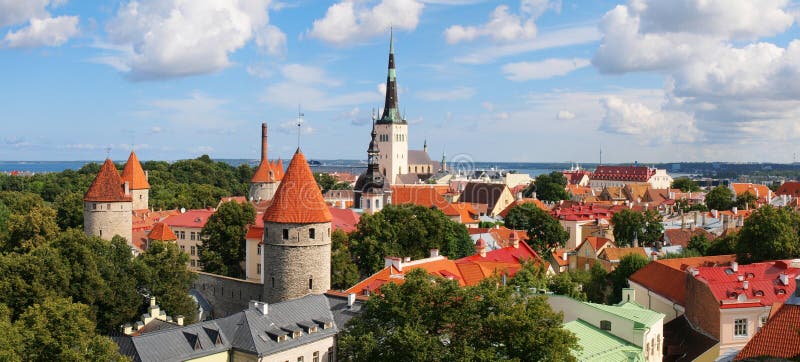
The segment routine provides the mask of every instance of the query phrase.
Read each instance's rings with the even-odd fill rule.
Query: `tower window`
[[[311,239],[315,239],[315,230],[314,228],[310,228],[309,231],[309,238]]]
[[[100,229],[99,232],[99,236],[102,237],[102,229]]]
[[[308,289],[313,289],[313,277],[309,277],[308,284]]]
[[[261,255],[262,253],[262,246],[258,245],[260,246],[257,246],[257,255]]]
[[[107,204],[107,209],[110,210],[111,208],[111,204],[109,204],[111,203]]]
[[[262,274],[261,264],[259,263],[257,263],[257,274],[260,275]]]
[[[289,230],[287,229],[283,229],[282,232],[284,241],[285,239],[286,241],[289,237]]]
[[[274,288],[275,288],[275,279],[273,276],[271,279],[271,287]]]

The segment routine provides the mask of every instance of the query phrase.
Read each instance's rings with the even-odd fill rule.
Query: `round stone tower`
[[[87,235],[100,237],[109,240],[115,235],[119,235],[123,237],[130,243],[132,239],[132,212],[133,206],[129,183],[123,181],[114,164],[110,159],[106,159],[95,179],[84,196],[84,231]]]
[[[133,209],[136,210],[149,209],[149,191],[150,187],[147,175],[143,170],[139,161],[134,151],[131,151],[129,158],[124,167],[122,173],[122,179],[129,184],[133,203]]]
[[[251,180],[249,194],[250,198],[255,201],[262,200],[268,200],[272,199],[283,177],[283,164],[281,160],[274,162],[270,162],[267,157],[268,144],[267,139],[267,124],[262,122],[261,161]]]
[[[301,297],[310,294],[321,294],[330,289],[331,227],[332,214],[325,202],[304,156],[298,149],[293,157],[268,209],[264,212],[264,242],[263,246],[264,284],[264,298],[267,303],[274,303]]]

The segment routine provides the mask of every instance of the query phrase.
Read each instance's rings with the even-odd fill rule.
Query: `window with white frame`
[[[735,319],[734,322],[734,336],[737,337],[745,337],[748,335],[747,326],[747,319]]]

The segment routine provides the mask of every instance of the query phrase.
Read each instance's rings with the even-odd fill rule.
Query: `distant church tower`
[[[133,201],[133,210],[144,210],[149,209],[149,192],[150,186],[148,180],[148,176],[143,170],[141,164],[133,150],[131,153],[122,172],[122,179],[129,184]]]
[[[250,186],[249,197],[253,200],[267,200],[272,199],[283,177],[283,164],[281,160],[274,162],[269,161],[267,155],[268,144],[267,133],[267,124],[262,122],[261,153],[261,161],[251,180]]]
[[[390,46],[385,101],[383,112],[376,125],[379,146],[381,151],[379,161],[381,171],[390,184],[396,184],[396,175],[409,173],[408,164],[408,125],[399,112],[399,103],[397,93],[397,87],[393,43],[393,36],[390,35]]]
[[[130,184],[122,179],[114,164],[110,159],[106,159],[99,172],[84,196],[84,231],[87,235],[96,236],[109,240],[116,235],[122,236],[130,243],[132,239],[132,216],[133,202],[130,191]]]
[[[384,191],[385,181],[380,169],[379,161],[380,153],[377,140],[377,135],[374,114],[373,116],[373,124],[370,143],[367,151],[368,157],[368,167],[366,171],[360,175],[354,188],[354,206],[361,209],[370,214],[380,211],[386,204],[390,203],[390,192]]]
[[[330,289],[331,227],[332,215],[323,197],[304,156],[299,148],[294,155],[269,207],[263,215],[264,225],[263,256],[264,274],[263,297],[268,304],[297,298],[310,294],[321,294]]]

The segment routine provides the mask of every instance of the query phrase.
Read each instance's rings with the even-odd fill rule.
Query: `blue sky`
[[[109,147],[113,159],[124,159],[133,144],[141,159],[175,160],[207,154],[214,158],[258,158],[260,122],[269,122],[271,158],[289,158],[297,145],[295,120],[299,103],[305,115],[300,144],[311,159],[363,159],[368,142],[370,111],[382,107],[390,24],[394,30],[400,104],[409,122],[410,146],[419,149],[426,138],[432,158],[438,159],[442,151],[480,161],[597,162],[600,147],[607,162],[738,161],[791,162],[800,133],[800,45],[797,22],[800,6],[788,0],[717,0],[548,1],[412,0],[307,1],[165,0],[109,1],[32,0],[0,2],[0,160],[101,160]]]

